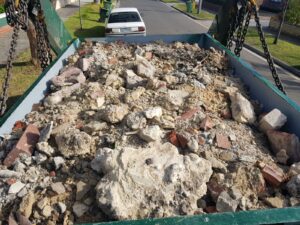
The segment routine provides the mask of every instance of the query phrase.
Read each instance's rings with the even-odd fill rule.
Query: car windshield
[[[120,12],[116,13],[112,13],[109,18],[108,23],[114,23],[131,22],[140,22],[141,20],[141,19],[137,12]]]

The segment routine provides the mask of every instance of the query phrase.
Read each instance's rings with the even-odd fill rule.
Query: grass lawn
[[[203,10],[202,10],[200,14],[197,14],[197,9],[193,8],[193,12],[189,14],[194,16],[200,19],[207,20],[213,20],[215,16],[215,15]],[[186,4],[184,3],[179,3],[175,5],[175,8],[179,9],[179,10],[187,12],[186,8]]]
[[[41,73],[42,71],[39,66],[35,67],[31,62],[31,57],[30,50],[28,49],[18,55],[13,65],[12,76],[12,78],[10,82],[10,85],[8,94],[9,96],[7,104],[7,109],[12,106],[12,105],[29,87],[38,77]],[[5,76],[6,74],[6,65],[1,65],[0,68],[0,83],[2,89],[2,84]]]
[[[162,2],[167,3],[180,3],[180,1],[178,0],[162,0]]]
[[[80,26],[79,12],[76,13],[70,17],[65,21],[65,25],[67,29],[73,37],[103,37],[105,33],[105,23],[102,23],[98,22],[99,16],[99,11],[100,5],[91,3],[91,4],[84,5],[81,9],[82,21],[82,25],[83,29],[81,31]]]
[[[273,57],[274,57],[300,70],[300,46],[283,40],[278,40],[278,41],[277,45],[273,44],[274,36],[268,33],[265,33],[266,38],[268,46]],[[257,33],[257,30],[254,28],[249,28],[249,30],[247,34],[245,42],[252,46],[262,50],[261,43]]]

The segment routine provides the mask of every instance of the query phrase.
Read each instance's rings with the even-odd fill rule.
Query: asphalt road
[[[209,27],[208,28],[209,21],[196,21],[190,18],[158,0],[121,0],[120,7],[136,7],[140,12],[146,24],[147,30],[147,35],[156,34],[176,34],[199,33],[206,33]],[[289,97],[296,101],[300,106],[300,78],[297,77],[280,67],[276,66],[279,75],[285,87],[285,89]],[[273,79],[269,70],[266,60],[259,56],[251,52],[246,49],[242,51],[241,57],[246,61],[252,65],[258,72],[273,82]]]
[[[138,8],[141,14],[146,25],[148,35],[157,34],[181,34],[206,32],[207,29],[201,26],[200,26],[188,17],[170,7],[163,3],[158,0],[120,0],[120,7],[134,7]]]

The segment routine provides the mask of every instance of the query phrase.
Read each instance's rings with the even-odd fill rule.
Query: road
[[[198,33],[206,33],[209,27],[208,28],[209,21],[196,21],[185,15],[181,13],[169,6],[163,3],[158,0],[121,0],[120,7],[135,7],[139,9],[146,24],[147,30],[147,35],[158,34],[175,34]],[[284,85],[288,96],[298,103],[300,106],[300,78],[297,77],[280,67],[276,66],[276,67]],[[252,65],[258,72],[273,82],[273,80],[267,64],[266,60],[259,56],[251,52],[246,49],[242,51],[241,57],[246,61]]]

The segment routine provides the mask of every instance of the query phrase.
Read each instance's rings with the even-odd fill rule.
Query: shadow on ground
[[[105,33],[105,29],[104,26],[95,26],[95,27],[88,29],[84,29],[84,27],[81,31],[81,29],[77,29],[74,33],[75,36],[80,38],[91,37],[103,37]]]

